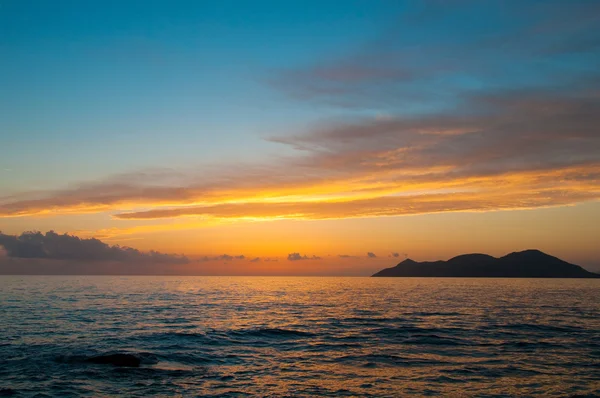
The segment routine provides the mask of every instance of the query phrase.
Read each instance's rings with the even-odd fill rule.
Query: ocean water
[[[600,280],[514,279],[208,277],[0,276],[0,395],[27,396],[113,396],[136,397],[161,396],[361,396],[593,396],[600,395]],[[88,363],[89,357],[114,353],[132,353],[143,361],[138,369]]]

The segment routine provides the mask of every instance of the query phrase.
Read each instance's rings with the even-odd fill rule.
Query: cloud
[[[376,253],[370,252],[368,252],[367,255],[368,258],[375,258],[378,257],[374,254]]]
[[[547,80],[568,78],[597,68],[600,33],[598,29],[600,6],[594,2],[576,0],[569,2],[541,2],[524,4],[520,2],[450,2],[446,4],[427,2],[416,3],[377,36],[357,44],[356,49],[340,57],[322,59],[312,65],[290,68],[269,79],[274,86],[295,98],[351,108],[388,109],[395,111],[403,107],[410,109],[453,104],[456,94],[484,89],[492,85],[510,87],[517,86],[538,86]]]
[[[243,171],[220,182],[196,181],[188,187],[141,188],[132,180],[130,186],[122,185],[110,195],[105,193],[106,183],[47,194],[45,198],[0,201],[0,214],[7,216],[113,211],[117,219],[149,219],[200,216],[215,220],[224,219],[256,220],[286,218],[310,219],[385,216],[447,211],[481,211],[567,205],[600,198],[598,183],[600,179],[600,138],[597,128],[600,123],[600,98],[592,91],[581,88],[568,94],[558,94],[548,90],[487,93],[465,98],[469,105],[452,113],[402,117],[386,120],[366,119],[351,123],[343,122],[310,131],[304,134],[277,138],[279,143],[303,149],[300,156],[282,160],[279,169],[286,169],[286,176],[259,167],[249,174]],[[122,209],[144,207],[148,209],[128,212]]]
[[[306,256],[308,255],[302,255],[299,253],[289,253],[287,259],[290,261],[310,260],[319,260],[322,258],[321,257],[314,255],[311,257]]]
[[[341,254],[337,256],[340,258],[356,258],[356,256],[349,255],[345,254]]]
[[[166,254],[154,251],[144,252],[129,247],[108,245],[97,239],[82,239],[78,237],[66,234],[60,234],[50,231],[44,234],[40,232],[25,232],[17,236],[0,233],[0,245],[9,258],[62,260],[71,260],[97,262],[119,262],[123,263],[130,262],[149,263],[182,264],[188,263],[187,257],[178,255]]]
[[[252,259],[251,258],[250,262],[259,262],[261,261],[260,257],[256,257]]]
[[[396,252],[392,252],[391,255],[391,256],[395,258],[399,257],[400,254]]]
[[[222,254],[224,255],[214,256],[212,257],[206,256],[203,257],[199,260],[204,261],[225,261],[242,260],[246,259],[246,255],[236,255],[234,256],[226,254]]]

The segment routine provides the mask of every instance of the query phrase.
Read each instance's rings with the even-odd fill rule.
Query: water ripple
[[[320,278],[92,277],[0,277],[0,396],[30,397],[109,396],[139,397],[156,396],[256,396],[271,397],[358,396],[394,397],[403,396],[600,396],[600,299],[600,280],[573,280]],[[140,360],[139,367],[120,367],[89,360],[95,357],[117,354],[130,355]]]

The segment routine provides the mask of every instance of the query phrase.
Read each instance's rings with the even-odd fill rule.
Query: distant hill
[[[410,259],[406,259],[394,267],[384,269],[374,274],[373,277],[502,277],[525,278],[600,278],[600,274],[590,272],[577,265],[572,264],[537,250],[528,250],[519,252],[514,252],[500,258],[496,258],[485,254],[468,254],[455,257],[447,261],[423,262],[417,262]]]

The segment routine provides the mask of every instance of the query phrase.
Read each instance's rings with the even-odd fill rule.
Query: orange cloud
[[[33,192],[0,199],[0,217],[15,217],[105,212],[120,220],[158,219],[191,216],[202,218],[189,223],[197,226],[220,222],[284,219],[325,219],[386,216],[455,211],[481,211],[561,206],[600,199],[600,98],[596,92],[582,89],[568,95],[551,94],[545,91],[487,94],[471,99],[463,113],[447,113],[422,116],[371,119],[322,127],[298,136],[279,137],[272,140],[299,149],[298,156],[275,159],[269,164],[242,165],[232,164],[212,169],[210,173],[172,176],[168,173],[144,173],[122,176],[53,192]],[[173,228],[161,225],[142,228]]]

